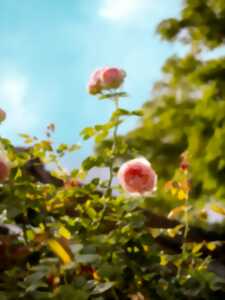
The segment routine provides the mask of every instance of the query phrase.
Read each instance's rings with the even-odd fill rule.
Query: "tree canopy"
[[[190,165],[193,182],[192,197],[194,201],[205,202],[212,200],[225,201],[225,155],[225,87],[224,83],[225,73],[225,57],[214,54],[212,59],[207,59],[207,53],[214,49],[224,46],[225,38],[225,2],[221,0],[186,0],[179,18],[165,20],[160,23],[157,29],[162,38],[170,42],[179,41],[187,45],[189,49],[187,54],[183,57],[173,56],[166,61],[162,69],[163,77],[154,86],[151,98],[145,104],[143,108],[144,115],[138,127],[125,136],[126,142],[140,153],[149,158],[163,178],[163,183],[172,176],[179,161],[179,156],[186,151]]]

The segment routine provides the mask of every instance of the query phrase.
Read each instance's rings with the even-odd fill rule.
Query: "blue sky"
[[[175,53],[183,53],[184,49],[179,45],[162,42],[155,33],[155,28],[160,20],[178,15],[181,8],[181,0],[166,1],[162,0],[37,0],[0,0],[0,107],[6,110],[8,117],[6,122],[0,127],[0,134],[11,138],[15,143],[19,144],[18,133],[29,133],[40,137],[48,124],[52,122],[56,124],[57,130],[55,136],[56,142],[81,143],[83,148],[74,159],[75,165],[92,150],[90,143],[82,143],[79,133],[83,127],[105,122],[109,117],[112,110],[112,103],[102,102],[87,94],[86,87],[90,73],[96,68],[106,66],[118,66],[125,69],[128,75],[126,80],[125,87],[130,96],[130,100],[123,100],[122,107],[133,109],[139,108],[149,97],[151,88],[154,82],[160,78],[160,69],[166,58]],[[131,120],[121,131],[125,131],[135,126],[137,120]]]

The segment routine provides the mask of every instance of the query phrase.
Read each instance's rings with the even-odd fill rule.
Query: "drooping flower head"
[[[142,158],[137,158],[124,163],[120,168],[118,174],[118,178],[119,182],[124,190],[130,194],[137,195],[148,195],[155,191],[156,190],[157,180],[157,175],[156,173],[151,166],[150,162],[146,160],[147,159],[140,157]]]
[[[96,70],[91,76],[88,85],[88,90],[91,95],[95,95],[100,93],[104,90],[112,89],[116,89],[120,87],[122,84],[126,76],[126,74],[124,70],[114,67],[104,67],[106,68]]]
[[[5,111],[0,108],[0,123],[4,121],[6,119],[6,115]]]
[[[4,148],[3,150],[1,146],[0,151],[0,182],[4,182],[9,177],[10,173],[11,165],[10,167],[10,162],[4,150]]]

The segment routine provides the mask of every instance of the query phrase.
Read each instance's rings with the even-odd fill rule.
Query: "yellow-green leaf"
[[[71,238],[71,234],[69,230],[62,225],[61,225],[58,232],[60,236],[66,238],[66,239],[70,239]]]
[[[196,253],[200,251],[204,244],[205,243],[194,243],[192,250],[192,253]]]
[[[160,234],[160,229],[154,228],[149,228],[149,231],[153,238],[155,238],[159,236]]]
[[[186,205],[182,205],[180,206],[179,206],[170,211],[169,215],[168,213],[168,218],[173,218],[177,216],[179,214],[183,212],[186,212],[184,211],[190,208],[190,207]]]
[[[187,200],[188,196],[186,192],[182,190],[179,190],[178,195],[177,196],[179,200]]]
[[[184,226],[185,225],[181,224],[179,225],[178,225],[175,227],[167,230],[168,235],[172,238],[173,238],[177,235],[180,234],[180,229],[184,227]]]
[[[160,265],[162,266],[166,266],[168,263],[168,259],[166,255],[161,255],[160,258]]]
[[[216,246],[217,245],[213,242],[208,242],[210,243],[206,243],[206,247],[211,251],[215,250]]]
[[[67,264],[71,262],[72,260],[70,256],[64,248],[57,240],[52,239],[48,241],[48,245],[51,250],[61,259],[64,264]]]
[[[212,204],[210,208],[212,208],[210,209],[217,213],[222,215],[225,216],[225,208],[224,208],[220,206],[215,205],[217,204]]]
[[[18,168],[15,176],[15,180],[16,180],[21,177],[22,177],[22,172],[20,168]]]

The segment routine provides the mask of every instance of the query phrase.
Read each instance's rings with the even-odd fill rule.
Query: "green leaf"
[[[70,245],[70,247],[71,251],[74,255],[79,253],[83,248],[83,245],[81,244],[74,244],[76,243]]]
[[[8,300],[7,294],[6,294],[2,292],[0,292],[0,300]]]
[[[130,115],[136,116],[140,117],[144,115],[143,110],[139,109],[141,110],[135,110],[130,112]]]
[[[89,296],[89,293],[85,290],[79,289],[79,290],[74,288],[73,286],[69,285],[65,285],[60,287],[59,295],[57,299],[60,300],[88,300]]]
[[[106,283],[101,283],[97,285],[91,293],[92,295],[101,294],[112,288],[115,284],[114,282],[104,282]]]
[[[96,210],[95,212],[94,208],[90,207],[88,207],[87,206],[86,211],[89,217],[93,220],[95,220],[97,215]]]
[[[68,150],[69,152],[73,152],[78,150],[82,147],[78,144],[73,144],[68,146]]]
[[[105,100],[118,98],[123,97],[128,97],[128,94],[124,92],[119,92],[117,93],[107,93],[99,96],[98,99],[101,100]]]
[[[210,209],[216,213],[217,213],[221,215],[225,216],[225,208],[221,207],[223,206],[219,206],[216,204],[211,204]]]
[[[91,156],[87,158],[83,161],[82,166],[85,171],[87,171],[94,167],[98,167],[102,166],[103,162],[104,162],[104,158],[103,157],[99,157]]]
[[[100,260],[100,256],[96,254],[79,254],[81,255],[76,255],[76,260],[77,262],[86,264],[93,263]]]
[[[56,151],[59,153],[65,152],[68,148],[68,145],[66,144],[61,144],[57,147]]]
[[[72,260],[70,255],[60,242],[54,239],[50,239],[48,242],[48,245],[51,250],[61,259],[64,264],[67,264],[71,262]]]
[[[103,141],[108,135],[109,131],[107,130],[103,130],[100,134],[96,135],[95,140],[96,143],[99,143]]]
[[[96,130],[92,127],[86,127],[88,128],[84,128],[81,132],[80,135],[82,136],[84,140],[86,140],[94,136],[96,132]]]

